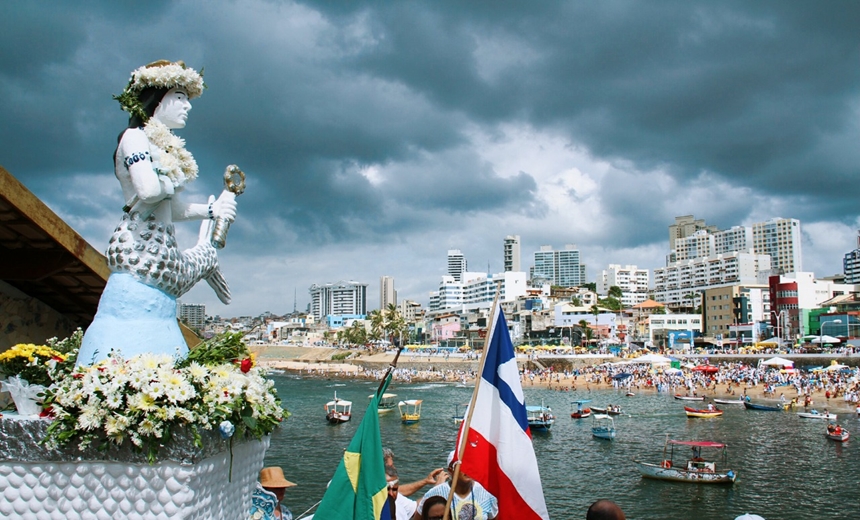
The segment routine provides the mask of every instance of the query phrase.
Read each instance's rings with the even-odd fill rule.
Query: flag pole
[[[393,360],[392,361],[383,377],[381,382],[377,390],[376,394],[379,394],[382,390],[384,384],[388,376],[396,367],[398,360],[403,348],[402,346],[398,346],[398,349]]]
[[[496,281],[496,291],[490,316],[492,322],[488,324],[487,332],[484,343],[477,378],[466,416],[462,424],[457,449],[457,460],[452,478],[449,494],[447,498],[443,520],[448,520],[455,487],[460,475],[460,471],[461,459],[464,453],[469,429],[476,401],[484,367],[486,362],[486,355],[489,345],[489,341],[495,328],[496,322],[495,317],[500,295],[502,280]]]

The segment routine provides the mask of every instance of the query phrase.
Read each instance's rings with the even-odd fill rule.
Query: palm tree
[[[588,321],[584,319],[579,321],[579,325],[581,334],[585,336],[586,341],[586,345],[589,343],[593,335],[593,331],[589,325]]]
[[[385,321],[383,313],[377,309],[368,313],[368,318],[371,323],[371,329],[369,338],[375,341],[382,339],[385,327]]]
[[[618,286],[613,285],[609,288],[608,292],[608,296],[611,297],[615,298],[619,300],[623,297],[623,293],[622,289]]]

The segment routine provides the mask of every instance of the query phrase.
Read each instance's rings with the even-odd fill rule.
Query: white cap
[[[747,513],[747,514],[742,515],[735,518],[735,520],[765,520],[764,518],[760,516],[755,514],[751,514]]]
[[[452,450],[449,454],[447,458],[447,466],[445,467],[450,467],[455,457],[455,450]]]

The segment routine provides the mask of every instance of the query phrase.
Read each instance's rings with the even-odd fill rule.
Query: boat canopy
[[[527,405],[526,408],[527,412],[541,412],[550,410],[550,408],[545,406],[533,405]]]
[[[586,400],[581,400],[571,401],[572,404],[584,404],[592,401],[589,399]]]
[[[422,403],[422,400],[411,400],[400,401],[397,405],[405,405],[414,406],[418,405]]]
[[[389,400],[394,398],[397,397],[397,394],[388,393],[384,393],[382,396],[382,400],[383,399]],[[376,394],[372,394],[367,397],[371,399],[376,396],[374,395]]]
[[[720,443],[709,441],[689,441],[673,440],[669,440],[667,444],[677,445],[681,445],[701,447],[718,448],[723,448],[728,446],[724,443]]]
[[[326,405],[327,407],[331,407],[336,405],[339,406],[351,406],[353,402],[341,399],[335,399],[337,400],[329,401]]]
[[[605,420],[607,419],[614,423],[614,419],[610,415],[604,414],[595,414],[592,416],[594,421],[595,420]]]

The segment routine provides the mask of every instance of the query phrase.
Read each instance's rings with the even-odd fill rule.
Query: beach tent
[[[819,344],[834,343],[838,343],[841,341],[837,338],[832,336],[826,335],[821,336],[816,336],[811,339],[811,343]]]
[[[634,363],[646,363],[659,364],[663,363],[668,364],[672,361],[670,358],[657,354],[647,354],[642,356],[635,358],[631,361]]]
[[[782,367],[789,366],[789,367],[793,366],[794,362],[790,360],[784,358],[778,357],[774,357],[764,361],[760,364],[771,366],[778,366]]]
[[[762,346],[769,345],[774,345],[778,346],[782,345],[785,341],[780,338],[776,337],[773,337],[757,342],[756,345],[764,345]]]
[[[824,370],[829,371],[838,371],[840,370],[850,368],[846,365],[835,363],[833,363]]]
[[[712,373],[719,372],[719,367],[718,367],[714,365],[698,365],[700,366],[696,366],[691,370],[695,371],[707,373]]]
[[[682,370],[679,368],[669,367],[671,368],[666,368],[662,371],[666,374],[669,375],[675,374],[682,373]]]

